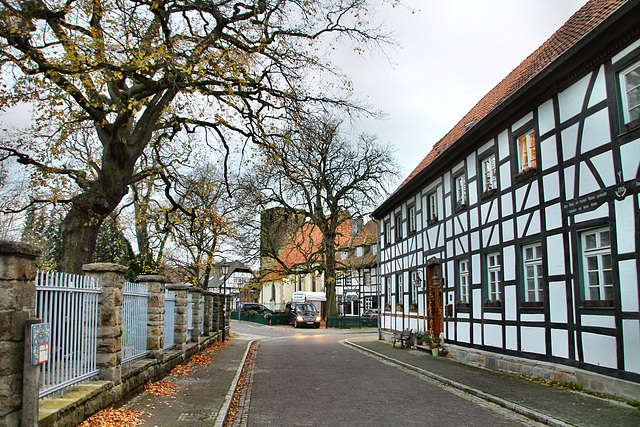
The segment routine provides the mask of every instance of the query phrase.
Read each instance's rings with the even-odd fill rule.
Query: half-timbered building
[[[381,222],[381,266],[382,294],[385,305],[381,326],[388,331],[410,327],[443,335],[449,351],[460,360],[502,370],[578,383],[589,388],[627,398],[640,397],[640,304],[638,251],[640,238],[640,2],[636,0],[591,0],[490,92],[438,143],[403,183],[374,213]],[[417,313],[408,309],[417,303]]]

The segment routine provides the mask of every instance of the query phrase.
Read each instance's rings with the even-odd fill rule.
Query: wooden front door
[[[443,318],[442,295],[442,289],[439,283],[434,283],[433,276],[437,272],[440,277],[440,264],[435,264],[428,267],[427,281],[428,283],[428,328],[433,336],[439,336],[442,331],[443,333]]]

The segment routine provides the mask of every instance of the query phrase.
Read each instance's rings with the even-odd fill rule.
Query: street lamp
[[[223,291],[223,304],[222,333],[222,342],[226,342],[226,300],[227,302],[226,295],[226,285],[227,275],[229,270],[229,266],[225,264],[220,266],[220,270],[223,275],[223,283],[222,287]]]

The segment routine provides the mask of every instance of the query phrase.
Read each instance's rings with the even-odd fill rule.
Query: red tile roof
[[[626,0],[590,0],[541,46],[527,58],[483,98],[439,141],[435,144],[431,151],[398,188],[395,193],[401,189],[419,173],[436,160],[442,153],[467,132],[477,123],[544,69],[626,2]]]

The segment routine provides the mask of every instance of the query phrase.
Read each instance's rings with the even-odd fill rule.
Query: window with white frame
[[[540,243],[535,243],[523,247],[524,277],[525,281],[525,290],[524,297],[526,302],[539,302],[543,301],[543,277],[542,254],[542,248]]]
[[[427,220],[430,221],[437,221],[438,217],[437,192],[432,192],[434,193],[429,194],[427,199],[428,203],[427,209],[428,213]]]
[[[355,250],[355,257],[362,257],[364,252],[364,248],[361,246],[357,246]]]
[[[416,211],[415,206],[411,206],[409,207],[408,208],[408,216],[407,220],[408,234],[414,233],[416,230]]]
[[[348,251],[346,250],[341,250],[339,254],[339,259],[342,260],[346,260],[348,257]]]
[[[397,275],[396,276],[396,304],[400,304],[401,306],[404,302],[404,297],[403,299],[404,291],[403,275],[399,274]]]
[[[395,237],[396,241],[397,241],[401,240],[403,236],[402,229],[402,217],[400,213],[395,216]]]
[[[465,175],[464,173],[459,175],[454,178],[455,190],[455,197],[456,207],[458,207],[466,205],[467,201],[466,182]]]
[[[369,270],[365,270],[367,271],[364,271],[363,276],[364,286],[368,286],[371,285],[371,273]]]
[[[414,271],[409,274],[409,292],[410,298],[409,303],[412,304],[417,304],[418,298],[418,287],[416,284],[415,277],[416,279],[417,272]]]
[[[487,255],[487,269],[488,277],[487,298],[491,301],[500,301],[501,299],[500,285],[501,263],[501,257],[500,253],[492,253]]]
[[[533,130],[529,130],[517,138],[518,160],[518,172],[522,172],[531,169],[536,168],[536,159],[535,138]]]
[[[612,262],[610,242],[610,232],[608,228],[587,231],[582,233],[583,270],[585,290],[585,299],[590,300],[613,300],[613,281]]]
[[[390,304],[391,300],[392,290],[391,278],[387,276],[386,278],[385,276],[385,299],[388,304]]]
[[[386,221],[384,225],[384,237],[385,245],[389,245],[391,242],[391,225],[390,221]]]
[[[469,259],[459,260],[459,292],[459,299],[461,302],[468,303],[469,301],[469,285],[470,281],[469,270]]]
[[[620,85],[622,93],[622,103],[623,117],[625,125],[640,120],[640,60],[619,73]]]
[[[494,154],[482,159],[482,191],[487,192],[492,190],[497,189],[496,159]]]
[[[378,245],[376,244],[372,244],[370,247],[370,251],[371,255],[377,255],[378,251]]]

